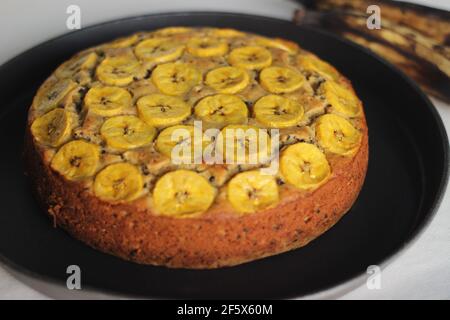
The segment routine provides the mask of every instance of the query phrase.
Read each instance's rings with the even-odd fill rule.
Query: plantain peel
[[[394,64],[418,83],[425,92],[443,101],[450,102],[450,12],[420,5],[394,1],[344,0],[320,0],[312,2],[307,2],[307,10],[298,10],[293,19],[298,23],[314,24],[341,35],[354,42],[366,47]],[[381,13],[381,29],[370,30],[367,26],[367,8],[371,5],[379,5]]]

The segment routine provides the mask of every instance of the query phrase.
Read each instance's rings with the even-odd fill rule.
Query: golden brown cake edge
[[[362,131],[363,136],[360,148],[353,157],[340,162],[333,169],[333,176],[328,182],[299,200],[292,199],[288,202],[262,212],[241,216],[221,218],[200,217],[185,219],[158,216],[129,204],[114,204],[103,202],[90,193],[80,184],[68,181],[44,163],[42,154],[35,144],[28,127],[25,139],[25,160],[27,164],[29,176],[39,202],[53,220],[55,225],[61,227],[76,238],[101,251],[141,264],[162,265],[175,268],[205,269],[236,265],[284,252],[304,246],[332,227],[350,209],[357,197],[364,181],[368,163],[368,130],[364,116]]]

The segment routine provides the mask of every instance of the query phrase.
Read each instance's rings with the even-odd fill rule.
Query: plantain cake
[[[170,27],[148,32],[141,32],[84,50],[59,66],[39,88],[29,109],[24,151],[28,173],[37,198],[55,224],[93,248],[138,263],[172,267],[204,269],[236,265],[302,247],[328,230],[351,208],[363,184],[368,164],[368,132],[363,107],[350,82],[332,66],[293,42],[278,38],[269,38],[232,29]],[[256,133],[228,138],[228,132]],[[207,149],[215,161],[205,157]]]

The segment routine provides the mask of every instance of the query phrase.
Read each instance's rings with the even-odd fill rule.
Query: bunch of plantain
[[[298,24],[305,24],[317,26],[339,34],[344,37],[369,49],[392,63],[417,82],[425,92],[450,104],[450,12],[424,6],[399,1],[381,0],[321,0],[311,1],[305,0],[300,2],[305,6],[295,12],[294,21]],[[380,7],[381,23],[380,29],[368,29],[367,20],[371,13],[367,13],[367,8],[372,5],[376,5]]]

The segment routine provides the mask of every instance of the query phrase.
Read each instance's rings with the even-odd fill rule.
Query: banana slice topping
[[[169,127],[161,131],[156,140],[155,144],[157,151],[174,160],[172,153],[174,148],[178,146],[179,151],[175,155],[179,161],[186,162],[191,162],[196,159],[194,158],[196,149],[201,151],[204,146],[204,142],[201,135],[198,138],[194,136],[195,131],[195,127],[190,125],[177,125],[175,126]],[[202,154],[198,155],[202,157]]]
[[[280,167],[281,173],[285,180],[290,184],[301,190],[311,190],[315,189],[325,182],[329,178],[331,171],[328,161],[322,151],[312,144],[306,143],[298,143],[288,147],[283,152],[280,159]]]
[[[108,117],[118,115],[127,109],[131,107],[132,103],[132,97],[130,93],[125,89],[117,87],[109,86],[92,87],[87,93],[84,99],[85,107],[89,109],[92,112],[101,116]]]
[[[69,79],[64,79],[54,83],[47,88],[42,88],[38,93],[35,99],[34,105],[39,113],[44,113],[59,106],[64,101],[66,96],[77,87],[77,83]]]
[[[156,211],[162,215],[174,217],[178,217],[200,213],[207,210],[213,202],[216,194],[215,188],[210,185],[206,179],[197,173],[186,170],[178,170],[168,173],[161,177],[156,184],[153,193],[153,198]]]
[[[302,120],[304,113],[304,107],[296,101],[276,95],[268,95],[259,99],[255,104],[253,109],[256,120],[266,126],[272,128],[286,128],[294,126]]]
[[[266,209],[276,204],[279,200],[279,196],[278,187],[274,176],[262,174],[258,169],[237,174],[237,175],[231,179],[227,187],[227,197],[234,208],[238,211],[244,213],[250,213]]]
[[[109,147],[116,150],[126,150],[140,147],[151,144],[156,134],[156,130],[154,127],[150,126],[135,116],[128,115],[126,116],[118,116],[110,118],[103,123],[100,130],[101,135],[105,140]]]
[[[107,46],[107,47],[112,48],[124,48],[129,47],[133,45],[139,40],[139,36],[137,34],[133,34],[133,35],[127,37],[123,37],[113,41],[112,43]]]
[[[281,197],[304,197],[321,187],[322,192],[331,187],[327,182],[339,176],[342,168],[358,152],[366,132],[362,104],[348,81],[334,67],[313,54],[303,50],[294,42],[278,38],[270,38],[227,28],[193,28],[180,26],[138,33],[83,51],[58,67],[36,93],[28,119],[33,142],[55,175],[78,183],[95,197],[114,205],[135,201],[131,206],[159,216],[166,221],[176,218],[209,219],[235,214],[242,216],[274,208],[281,203]],[[280,160],[278,170],[275,175],[266,174],[270,160]]]
[[[230,163],[228,162],[243,164],[260,164],[266,162],[272,154],[271,149],[271,140],[269,135],[266,130],[250,125],[228,125],[221,130],[221,134],[217,138],[216,150],[224,157],[225,162]]]
[[[216,29],[212,30],[211,34],[216,37],[223,38],[235,38],[244,37],[245,35],[246,34],[242,32],[234,29],[228,28],[222,28],[220,29]]]
[[[228,44],[220,39],[216,38],[193,38],[187,42],[187,51],[191,54],[198,57],[208,57],[221,56],[225,55],[228,51]]]
[[[347,120],[339,116],[332,114],[327,114],[318,118],[315,123],[315,133],[319,144],[325,151],[339,155],[346,156],[353,155],[359,148],[362,137],[361,133]]]
[[[137,107],[140,118],[150,125],[158,128],[176,125],[185,120],[191,113],[191,107],[180,98],[161,94],[151,94],[140,98],[137,102]]]
[[[161,29],[160,29],[156,32],[158,35],[165,36],[170,36],[182,34],[192,31],[192,28],[186,27],[176,26],[178,27],[168,27]]]
[[[233,66],[252,70],[257,69],[261,69],[270,66],[272,62],[272,55],[268,50],[263,47],[257,46],[246,46],[237,48],[231,51],[228,58],[228,62]]]
[[[66,178],[70,180],[81,180],[93,176],[98,168],[100,153],[97,145],[81,140],[75,140],[70,142],[69,142],[61,147],[52,159],[51,166],[54,170],[58,172]]]
[[[305,55],[303,54],[298,56],[297,63],[301,68],[310,72],[316,72],[324,78],[328,80],[333,80],[337,81],[339,78],[339,74],[335,68],[326,62],[319,59],[313,55],[309,54]]]
[[[40,143],[53,147],[57,147],[68,140],[70,138],[73,122],[74,116],[67,111],[61,108],[56,108],[42,116],[35,119],[31,126],[31,130],[32,134],[36,140]]]
[[[138,44],[135,49],[135,53],[137,57],[145,61],[157,63],[163,63],[175,60],[179,58],[183,54],[184,50],[184,45],[175,42],[167,38],[152,38],[143,41]]]
[[[70,60],[64,63],[56,69],[55,74],[60,79],[73,77],[74,75],[82,70],[89,70],[94,68],[97,62],[98,57],[96,53],[92,52],[87,54],[81,55],[79,57]]]
[[[257,37],[254,42],[258,45],[267,47],[280,49],[292,54],[296,53],[299,49],[298,45],[296,43],[288,41],[283,39],[277,38],[273,38]]]
[[[235,94],[243,90],[249,85],[250,79],[248,72],[244,68],[233,67],[228,66],[218,68],[211,71],[207,74],[205,82],[206,84],[220,93],[231,94]]]
[[[205,122],[207,126],[218,128],[221,128],[229,124],[243,124],[247,123],[248,111],[246,104],[238,97],[233,95],[220,94],[206,97],[199,101],[195,108],[195,115]]]
[[[321,86],[319,91],[323,94],[331,106],[333,111],[339,114],[350,117],[356,117],[360,115],[362,109],[360,100],[357,97],[351,90],[340,84],[336,82],[332,81],[325,81]]]
[[[139,77],[143,75],[144,70],[138,60],[131,55],[125,53],[125,55],[110,57],[105,58],[96,69],[96,73],[99,80],[108,85],[119,86],[123,86],[127,85],[131,83],[135,77]]]
[[[94,192],[97,197],[105,201],[117,201],[128,202],[137,199],[142,193],[144,184],[142,175],[136,166],[128,163],[116,163],[108,166],[97,174],[94,183]]]
[[[186,94],[190,89],[201,81],[202,75],[194,66],[183,63],[168,63],[166,64],[158,65],[152,73],[152,80],[156,87],[163,93],[167,95],[172,95],[174,96]]]
[[[263,69],[260,74],[260,82],[263,88],[272,93],[278,94],[283,93],[289,93],[294,91],[302,87],[306,80],[300,73],[292,69],[284,67],[278,67],[274,66]]]

